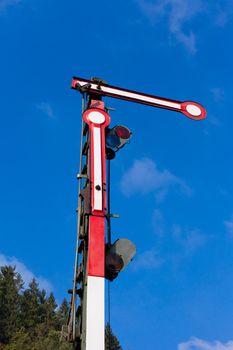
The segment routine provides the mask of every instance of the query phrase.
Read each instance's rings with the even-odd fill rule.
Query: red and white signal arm
[[[85,91],[94,93],[99,95],[112,97],[138,103],[152,106],[160,108],[167,109],[182,113],[189,118],[195,120],[201,120],[205,118],[207,113],[204,107],[197,102],[189,101],[182,102],[174,100],[147,94],[125,89],[113,86],[103,83],[98,83],[95,81],[74,77],[72,81],[72,88],[77,89],[86,89]]]

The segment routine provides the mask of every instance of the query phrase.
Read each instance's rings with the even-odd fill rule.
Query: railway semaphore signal
[[[105,96],[179,112],[193,120],[203,120],[206,116],[206,111],[200,104],[191,101],[182,102],[129,90],[109,85],[104,81],[98,78],[94,78],[90,80],[74,77],[72,81],[72,88],[82,93],[82,122],[80,156],[80,170],[78,176],[79,184],[78,188],[77,231],[77,240],[73,283],[73,287],[69,292],[71,296],[70,308],[67,323],[63,328],[62,334],[65,339],[73,343],[74,350],[105,350],[105,279],[113,281],[118,275],[129,263],[133,258],[136,252],[134,244],[126,238],[122,238],[113,243],[111,241],[111,217],[117,217],[110,212],[110,161],[115,158],[115,153],[130,141],[132,134],[129,128],[123,125],[110,126],[110,115],[101,98]]]

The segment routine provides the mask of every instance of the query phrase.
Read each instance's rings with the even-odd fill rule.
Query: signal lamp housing
[[[106,249],[105,266],[105,278],[111,281],[112,281],[118,276],[119,272],[123,270],[130,262],[132,260],[136,253],[136,248],[135,246],[130,240],[126,239],[118,239],[117,241],[108,248]]]
[[[132,135],[132,132],[126,127],[122,125],[117,125],[111,129],[109,128],[106,129],[106,145],[111,148],[115,149],[119,149],[123,147],[126,143],[129,143],[129,141]]]
[[[115,158],[115,151],[112,149],[108,147],[106,147],[106,159],[111,160]]]

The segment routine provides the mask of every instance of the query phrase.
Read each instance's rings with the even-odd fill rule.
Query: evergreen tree
[[[64,298],[61,305],[60,306],[57,312],[57,316],[58,324],[59,329],[61,329],[62,325],[65,325],[66,323],[69,310],[69,304],[66,299],[67,298]]]
[[[43,288],[40,292],[39,290],[38,299],[39,307],[38,305],[39,314],[39,322],[41,323],[45,322],[46,318],[46,292]]]
[[[29,334],[24,331],[20,330],[22,331],[17,332],[13,338],[10,344],[8,344],[5,348],[4,346],[4,350],[70,350],[72,349],[72,345],[67,342],[63,341],[60,341],[60,332],[58,331],[50,330],[50,331],[47,336],[39,336],[32,338]]]
[[[114,335],[110,326],[108,322],[105,329],[105,350],[123,350],[119,342],[119,341],[115,335]]]
[[[17,331],[12,338],[11,342],[3,349],[5,350],[32,350],[32,340],[28,333],[22,330]]]
[[[60,341],[60,333],[59,331],[51,330],[50,331],[47,336],[48,337],[42,337],[35,342],[34,345],[33,350],[70,350],[72,349],[72,345],[67,342],[63,341]]]
[[[7,344],[19,327],[20,323],[19,317],[20,309],[20,292],[23,286],[23,282],[20,274],[15,271],[15,267],[7,266],[1,267],[0,274],[0,343]]]
[[[47,327],[48,331],[50,329],[54,329],[57,323],[57,319],[56,310],[57,305],[53,293],[50,293],[50,294],[45,303],[46,313],[45,323]]]
[[[57,311],[57,306],[53,292],[47,298],[45,290],[40,290],[38,284],[35,279],[32,280],[27,289],[23,291],[23,282],[21,276],[10,266],[1,267],[0,274],[0,350],[70,350],[73,348],[71,344],[61,339],[61,325],[66,324],[67,316],[69,309],[69,304],[65,298]],[[117,338],[113,333],[109,324],[107,324],[105,334],[105,350],[123,350]]]
[[[56,314],[56,309],[57,305],[53,293],[51,293],[47,299],[45,290],[39,290],[38,284],[34,278],[30,284],[29,283],[29,288],[23,293],[22,297],[21,308],[22,320],[22,324],[26,331],[35,336],[46,337],[51,329],[54,329],[58,322]]]
[[[41,323],[41,310],[40,303],[42,295],[39,289],[38,284],[34,278],[33,279],[30,283],[28,288],[24,291],[22,296],[21,299],[21,323],[22,325],[30,334],[35,332],[35,329],[37,325]]]

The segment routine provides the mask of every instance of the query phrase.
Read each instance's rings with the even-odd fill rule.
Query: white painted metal
[[[101,124],[105,122],[105,117],[102,113],[95,111],[91,112],[88,115],[88,119],[92,122],[96,124]]]
[[[101,85],[101,91],[104,92],[110,93],[110,94],[137,100],[154,104],[158,104],[165,107],[172,108],[179,110],[181,110],[181,104],[179,103],[171,102],[163,99],[146,96],[139,93],[131,92],[126,91],[114,88],[112,88]],[[91,83],[91,89],[98,90],[98,85],[93,83]],[[81,86],[83,86],[87,84],[88,83],[80,80],[78,81]]]
[[[86,330],[86,350],[105,350],[105,304],[104,300],[105,296],[105,281],[103,277],[88,276],[87,281],[87,307]]]
[[[190,104],[186,106],[186,108],[187,112],[194,116],[200,116],[202,112],[200,108],[197,106],[193,104]]]
[[[94,200],[93,209],[96,210],[102,210],[103,203],[102,196],[102,164],[101,143],[101,129],[98,127],[93,127],[93,137],[94,157]],[[100,189],[96,188],[96,186],[100,186]]]

